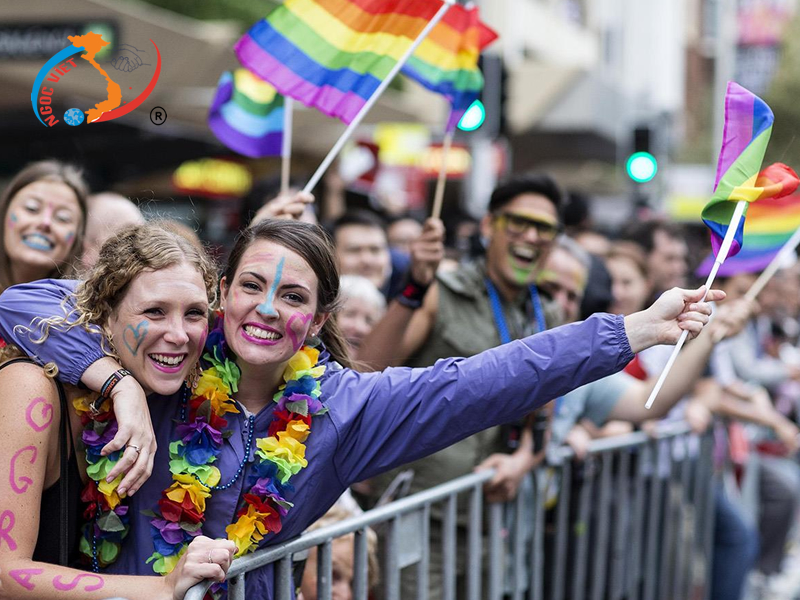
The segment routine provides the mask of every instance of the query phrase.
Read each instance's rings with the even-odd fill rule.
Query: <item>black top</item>
[[[81,476],[73,446],[67,399],[61,382],[53,380],[57,387],[61,409],[59,429],[60,473],[58,481],[42,492],[38,536],[32,559],[38,561],[65,566],[75,566],[78,562],[78,543],[81,522],[78,502],[82,485]],[[34,362],[26,358],[17,358],[0,365],[0,369],[18,362]]]

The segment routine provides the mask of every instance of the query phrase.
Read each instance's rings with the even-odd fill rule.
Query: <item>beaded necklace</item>
[[[243,475],[254,441],[256,460],[251,464],[236,521],[226,527],[227,537],[237,545],[236,557],[254,551],[264,536],[281,530],[282,520],[293,505],[285,499],[290,478],[307,466],[304,443],[309,435],[312,417],[327,412],[320,401],[320,380],[326,366],[317,366],[320,351],[307,346],[302,347],[288,362],[283,374],[284,382],[272,399],[277,404],[266,437],[254,438],[254,416],[248,416],[248,436],[244,456],[234,476],[221,486],[221,473],[214,464],[222,448],[227,413],[240,413],[231,395],[238,391],[239,369],[228,356],[220,317],[208,338],[204,358],[208,365],[192,393],[185,392],[181,413],[181,421],[169,446],[172,483],[162,494],[157,509],[150,514],[155,552],[148,559],[156,573],[166,575],[173,570],[191,540],[200,534],[205,515],[205,504],[212,491],[229,488]]]

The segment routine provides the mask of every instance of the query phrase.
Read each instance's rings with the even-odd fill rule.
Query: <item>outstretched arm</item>
[[[42,491],[59,480],[59,428],[61,409],[55,386],[43,374],[41,368],[29,364],[9,365],[0,372],[0,388],[11,401],[0,403],[0,422],[8,425],[0,439],[0,480],[9,484],[0,485],[0,587],[3,599],[24,600],[34,597],[40,600],[99,600],[113,596],[125,597],[131,600],[168,600],[182,598],[188,588],[205,578],[223,579],[232,560],[234,545],[230,542],[205,538],[196,540],[171,576],[166,578],[101,575],[36,561],[32,559],[39,529]]]
[[[404,463],[419,459],[486,428],[513,420],[578,387],[621,370],[634,357],[627,332],[630,321],[619,316],[596,315],[583,322],[563,326],[489,350],[468,358],[444,359],[425,369],[392,368],[380,373],[359,374],[349,370],[330,380],[322,393],[337,394],[337,402],[331,405],[331,417],[338,431],[339,443],[335,458],[338,474],[343,485],[364,479]],[[698,331],[711,313],[708,304],[691,301],[698,292],[674,290],[664,295],[654,306],[632,322],[636,329],[636,344],[640,350],[655,344],[677,340],[684,326],[691,331]]]

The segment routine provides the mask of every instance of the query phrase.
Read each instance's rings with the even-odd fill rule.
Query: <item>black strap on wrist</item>
[[[395,299],[402,305],[412,309],[417,309],[421,307],[425,295],[429,287],[429,284],[425,285],[418,283],[409,272],[407,279],[406,284],[401,293]]]
[[[116,371],[106,380],[101,388],[99,397],[95,401],[90,408],[92,414],[98,414],[103,403],[107,399],[109,399],[112,391],[123,378],[131,375],[131,372],[126,369],[122,368]]]

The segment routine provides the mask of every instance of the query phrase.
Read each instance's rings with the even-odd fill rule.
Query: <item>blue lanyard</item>
[[[494,285],[487,276],[485,282],[491,305],[496,326],[501,340],[501,344],[505,344],[512,341],[504,315],[499,295]],[[546,330],[546,325],[544,317],[544,313],[536,285],[530,285],[529,289],[535,317],[537,324],[537,332],[542,332]]]

